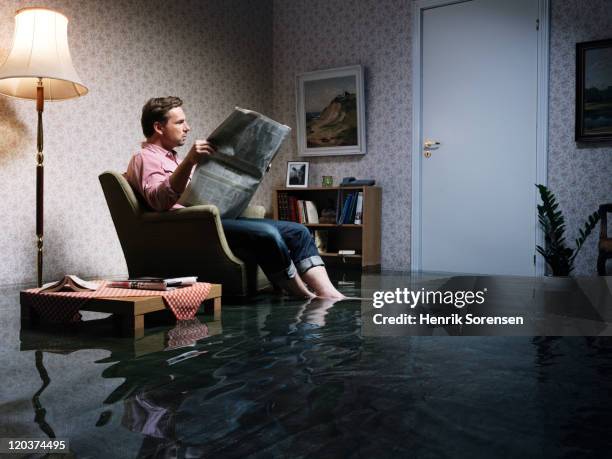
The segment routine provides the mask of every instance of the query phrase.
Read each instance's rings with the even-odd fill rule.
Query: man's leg
[[[317,297],[339,299],[344,298],[344,295],[337,291],[330,280],[328,274],[311,235],[307,228],[299,223],[264,219],[264,221],[277,229],[283,240],[302,280],[312,289]]]
[[[294,278],[280,280],[276,282],[279,287],[286,291],[291,295],[301,298],[315,298],[318,296],[316,294],[311,292],[301,279],[299,275],[296,274]]]
[[[278,230],[265,219],[226,219],[222,220],[226,238],[231,248],[239,253],[243,251],[254,254],[257,262],[271,281],[292,295],[303,298],[311,298],[315,296],[306,286],[298,274],[290,255],[289,250]]]
[[[341,299],[346,297],[338,291],[333,285],[330,280],[325,267],[323,266],[316,266],[309,269],[309,270],[302,274],[302,278],[306,284],[312,288],[318,298]]]

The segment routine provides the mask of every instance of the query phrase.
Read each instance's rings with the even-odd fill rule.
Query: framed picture
[[[576,111],[575,140],[579,142],[602,141],[608,142],[612,141],[612,39],[603,40],[580,43],[576,44]]]
[[[361,66],[347,67],[304,73],[297,76],[296,81],[297,132],[298,154],[302,156],[324,156],[366,154],[365,123],[365,109],[363,71]]]
[[[307,162],[289,161],[287,166],[286,187],[300,187],[304,188],[308,186],[309,163]]]

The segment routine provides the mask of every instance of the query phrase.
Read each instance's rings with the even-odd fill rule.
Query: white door
[[[414,154],[421,154],[421,270],[426,271],[491,274],[533,275],[536,233],[536,137],[538,74],[538,0],[472,0],[423,10],[421,18],[421,149]],[[431,148],[429,157],[423,144],[428,140],[440,142]]]

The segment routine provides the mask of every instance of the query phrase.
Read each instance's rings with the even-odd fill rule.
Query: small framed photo
[[[307,162],[289,161],[287,166],[286,187],[300,187],[304,188],[308,186],[309,163]]]
[[[596,41],[577,43],[576,48],[576,109],[575,140],[579,142],[612,142],[612,39]]]
[[[353,66],[310,72],[297,75],[296,82],[296,112],[298,155],[303,156],[322,156],[366,154],[365,123],[365,106],[363,68],[358,65]]]

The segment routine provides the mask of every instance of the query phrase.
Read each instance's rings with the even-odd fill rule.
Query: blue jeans
[[[308,229],[299,223],[266,219],[237,218],[239,219],[222,219],[222,224],[226,238],[231,249],[237,253],[246,252],[254,254],[257,262],[269,279],[273,282],[290,279],[296,276],[296,271],[302,274],[315,266],[320,266],[324,264],[315,245],[313,238]]]

